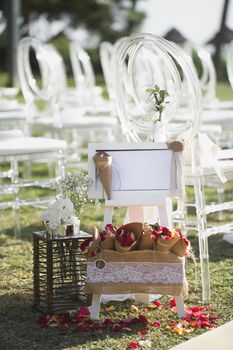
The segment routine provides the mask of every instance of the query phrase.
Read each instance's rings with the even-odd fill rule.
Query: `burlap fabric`
[[[171,252],[181,257],[185,256],[186,251],[187,249],[187,245],[185,243],[184,239],[180,238],[182,239],[179,239],[176,243],[176,244],[171,247]]]
[[[167,251],[164,252],[152,250],[131,251],[122,253],[116,251],[104,250],[93,257],[89,257],[87,265],[87,277],[85,287],[85,292],[99,294],[132,293],[140,293],[180,295],[187,295],[187,282],[185,276],[185,259]]]

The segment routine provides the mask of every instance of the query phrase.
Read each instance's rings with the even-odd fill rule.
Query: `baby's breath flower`
[[[64,177],[60,178],[58,183],[61,193],[70,199],[74,206],[75,211],[77,216],[79,217],[82,209],[85,204],[92,202],[97,202],[94,200],[92,200],[88,198],[88,192],[90,187],[92,183],[91,179],[85,174],[79,171],[74,171],[76,172],[70,172],[66,173]]]

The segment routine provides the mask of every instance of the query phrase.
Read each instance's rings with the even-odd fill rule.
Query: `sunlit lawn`
[[[144,338],[152,341],[152,349],[167,350],[175,344],[182,342],[189,338],[208,330],[199,329],[190,334],[176,335],[166,326],[169,322],[178,320],[176,314],[168,308],[170,297],[161,297],[161,303],[165,305],[161,310],[155,309],[145,311],[141,309],[147,305],[139,306],[140,310],[133,315],[137,316],[140,313],[146,316],[150,323],[160,320],[161,326],[155,329],[149,328],[148,334],[144,335],[136,334],[137,329],[115,333],[108,330],[102,334],[97,332],[87,333],[78,333],[75,327],[70,327],[65,333],[58,327],[41,328],[38,323],[40,313],[32,307],[33,303],[32,241],[32,232],[43,229],[40,216],[42,210],[27,207],[21,209],[20,214],[21,234],[16,236],[14,232],[14,216],[11,210],[0,211],[0,341],[0,348],[4,350],[43,349],[75,349],[79,350],[90,349],[122,350],[127,348],[129,343]],[[221,234],[209,238],[212,299],[204,305],[209,305],[213,308],[209,312],[219,317],[217,324],[220,325],[231,320],[233,316],[232,296],[233,292],[233,271],[232,267],[233,247],[229,244],[223,241]],[[201,299],[200,270],[198,255],[198,245],[196,236],[193,234],[189,236],[195,252],[197,263],[197,287],[195,291],[195,279],[194,264],[192,260],[187,259],[186,271],[189,284],[189,295],[184,298],[187,306],[198,306],[203,305]],[[81,215],[82,228],[91,232],[95,226],[100,227],[103,219],[103,204],[98,208],[89,205]],[[120,320],[130,313],[130,306],[133,302],[113,302],[101,307],[101,320],[107,317]],[[223,85],[219,85],[218,90],[222,99],[233,98],[232,91]],[[125,210],[116,210],[114,217],[114,222],[117,226],[122,223]],[[109,312],[108,306],[114,306],[113,310]],[[30,195],[35,197],[35,192],[31,190]],[[209,198],[213,199],[213,193],[209,193]],[[232,192],[233,188],[231,186],[228,193]],[[233,217],[231,212],[228,217]],[[36,169],[40,172],[44,169]],[[215,216],[212,220],[216,220]]]

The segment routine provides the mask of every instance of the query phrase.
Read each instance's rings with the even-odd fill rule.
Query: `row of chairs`
[[[25,110],[21,110],[19,119],[26,116],[28,136],[21,136],[18,140],[13,136],[2,143],[3,151],[1,161],[12,158],[11,169],[15,168],[15,161],[45,159],[46,151],[41,151],[41,145],[45,145],[45,139],[34,138],[30,134],[38,130],[51,138],[48,142],[53,142],[58,146],[55,153],[63,154],[62,158],[68,161],[75,159],[74,155],[79,154],[81,145],[85,142],[95,141],[115,141],[124,140],[131,142],[163,141],[170,138],[185,142],[191,161],[185,166],[186,184],[194,186],[196,217],[196,227],[199,233],[199,244],[202,273],[203,299],[208,299],[210,295],[210,286],[208,244],[208,236],[224,230],[231,230],[231,223],[226,226],[207,228],[207,217],[208,213],[232,208],[232,203],[219,203],[214,206],[206,206],[203,188],[206,183],[211,185],[215,183],[222,185],[227,179],[231,179],[232,172],[231,155],[230,150],[214,155],[211,164],[203,158],[200,162],[201,145],[200,130],[203,126],[201,122],[201,116],[206,116],[202,111],[202,100],[200,83],[189,57],[173,44],[152,35],[140,34],[127,38],[122,38],[113,46],[107,43],[102,43],[100,54],[102,64],[110,101],[106,102],[101,98],[100,91],[95,85],[89,59],[87,55],[73,44],[71,48],[71,55],[73,62],[82,62],[85,69],[79,66],[76,70],[79,87],[75,89],[68,89],[63,60],[54,47],[40,43],[34,39],[25,38],[21,40],[18,50],[18,67],[21,86],[25,101]],[[160,128],[154,128],[153,115],[150,115],[152,101],[145,89],[156,84],[169,92],[169,101],[162,116]],[[30,57],[33,52],[38,64],[41,76],[41,82],[37,81],[36,76],[32,71]],[[19,158],[17,153],[7,154],[9,145],[15,145],[16,150],[20,141],[25,146]],[[175,215],[185,221],[183,203],[180,201]],[[35,107],[38,100],[47,105],[43,112]],[[61,167],[60,175],[64,170],[64,162],[56,160]],[[89,82],[84,84],[84,77],[89,76]],[[10,184],[20,182],[13,177]],[[52,154],[55,151],[48,148],[48,153]],[[66,140],[61,145],[59,139]],[[33,150],[33,142],[37,147]],[[18,198],[14,200],[19,203]],[[205,129],[209,129],[208,124]]]
[[[51,183],[58,176],[64,175],[66,164],[82,166],[80,159],[83,144],[86,148],[87,140],[99,140],[103,139],[112,140],[117,126],[116,118],[111,117],[108,103],[103,100],[100,89],[95,86],[95,80],[93,70],[88,56],[84,50],[79,50],[72,44],[70,49],[73,67],[76,72],[76,79],[79,83],[79,88],[68,88],[64,63],[61,56],[53,46],[48,44],[42,44],[33,38],[25,38],[20,41],[17,53],[18,73],[21,89],[24,99],[24,104],[18,103],[16,99],[17,89],[1,89],[0,110],[1,137],[0,152],[2,172],[1,170],[1,179],[10,178],[10,185],[2,180],[1,191],[2,196],[11,190],[14,195],[12,200],[2,201],[1,208],[12,207],[18,210],[21,205],[33,204],[37,206],[46,205],[51,198],[46,201],[44,197],[34,203],[30,200],[22,200],[19,195],[20,189],[30,186],[43,187],[51,187]],[[44,181],[32,180],[30,166],[36,162],[45,163],[49,169],[49,178]],[[25,173],[22,180],[19,175],[19,165],[23,161],[30,178],[26,179]],[[51,162],[56,170],[51,173]],[[41,137],[34,137],[35,133]],[[5,167],[10,171],[4,171]]]

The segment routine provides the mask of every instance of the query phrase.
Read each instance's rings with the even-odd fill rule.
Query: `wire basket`
[[[47,314],[58,314],[70,311],[75,310],[80,306],[88,306],[91,302],[91,295],[84,293],[83,290],[86,278],[86,258],[80,250],[80,244],[91,235],[80,230],[80,236],[64,237],[49,239],[46,236],[46,232],[37,232],[33,233],[33,255],[34,277],[34,306],[39,310]]]

